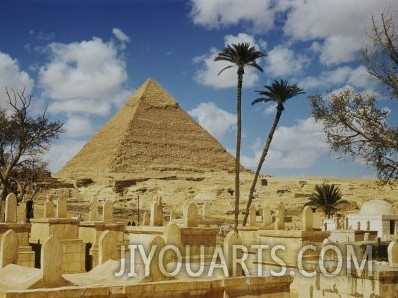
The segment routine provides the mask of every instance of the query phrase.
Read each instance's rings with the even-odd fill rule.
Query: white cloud
[[[339,64],[340,63],[349,62],[358,59],[358,52],[363,48],[363,44],[362,44],[357,40],[355,40],[350,37],[346,36],[337,35],[326,38],[325,42],[320,46],[318,50],[320,54],[320,62],[325,65]]]
[[[221,50],[219,50],[212,48],[209,53],[204,55],[195,57],[193,62],[197,64],[201,64],[201,68],[195,73],[195,79],[198,83],[216,88],[221,88],[236,87],[237,75],[237,69],[233,67],[224,71],[219,76],[218,74],[222,69],[231,64],[224,61],[219,61],[215,62],[214,59]],[[267,45],[262,41],[256,42],[252,36],[244,33],[240,33],[236,36],[230,35],[225,36],[225,46],[234,43],[246,42],[260,50]],[[258,70],[252,67],[248,67],[245,69],[244,80],[244,86],[249,87],[254,86],[259,80]],[[258,59],[257,63],[261,65],[261,59]]]
[[[236,115],[230,113],[226,111],[219,108],[215,103],[211,102],[201,103],[196,107],[188,112],[189,114],[197,119],[199,124],[207,130],[211,134],[217,139],[221,139],[226,133],[235,129],[236,123]]]
[[[300,81],[300,87],[304,89],[311,89],[319,87],[329,86],[330,88],[334,87],[348,84],[354,86],[358,87],[367,88],[374,83],[369,76],[365,67],[363,66],[358,66],[357,68],[353,68],[346,66],[335,69],[331,71],[322,72],[319,76],[315,77],[311,76],[304,79]]]
[[[11,89],[12,87],[15,91],[22,92],[25,88],[25,94],[30,95],[33,88],[34,82],[27,72],[20,70],[17,60],[13,59],[6,53],[0,52],[0,105],[4,106],[8,99],[5,93],[5,88]]]
[[[95,131],[95,130],[91,123],[90,119],[86,118],[76,117],[78,116],[73,116],[69,118],[68,119],[66,123],[65,123],[63,127],[67,136],[72,137],[91,136]]]
[[[300,168],[307,168],[314,164],[320,156],[328,152],[328,145],[325,141],[325,136],[321,124],[317,123],[311,118],[309,118],[302,120],[297,120],[297,124],[290,127],[280,126],[275,132],[272,143],[264,164],[263,169]],[[263,148],[259,148],[258,144],[258,140],[256,140],[252,156],[242,155],[242,161],[243,165],[250,168],[256,167]]]
[[[295,55],[294,51],[290,49],[283,45],[279,45],[281,46],[277,46],[270,51],[268,53],[267,57],[265,58],[267,62],[267,66],[265,68],[266,72],[273,76],[282,76],[293,75],[300,72],[305,66],[309,61],[309,59],[303,56]]]
[[[223,27],[231,25],[236,25],[242,22],[250,24],[256,32],[264,32],[272,28],[274,23],[275,15],[274,10],[270,8],[272,4],[272,0],[214,0],[210,1],[206,0],[191,0],[192,6],[191,14],[194,24],[201,25],[211,29]]]
[[[116,38],[122,42],[129,42],[130,40],[130,38],[119,28],[114,28],[113,27],[112,32],[115,36]]]
[[[86,142],[87,141],[80,141],[69,139],[64,138],[62,143],[57,144],[53,145],[51,149],[47,153],[43,159],[48,162],[49,167],[50,171],[55,172],[59,170],[75,155],[76,155]]]
[[[298,0],[289,2],[290,7],[284,28],[284,34],[298,40],[316,40],[316,46],[320,54],[320,62],[326,65],[329,65],[353,61],[357,58],[359,50],[366,44],[367,35],[365,34],[370,30],[371,20],[371,16],[379,17],[381,13],[389,9],[393,15],[398,8],[398,1],[382,0],[377,1],[371,0],[353,0],[349,1],[339,0]]]
[[[126,65],[118,50],[112,42],[106,43],[100,39],[95,37],[90,41],[75,42],[68,44],[56,43],[52,43],[47,47],[51,54],[51,60],[45,65],[40,67],[39,74],[39,80],[40,84],[43,89],[43,95],[55,101],[49,105],[50,110],[56,112],[66,112],[71,111],[92,114],[102,114],[106,113],[110,110],[110,106],[115,103],[116,98],[118,102],[121,94],[128,92],[122,88],[127,79]]]
[[[284,29],[286,34],[301,40],[308,40],[339,35],[349,36],[355,39],[360,39],[364,29],[369,26],[372,15],[378,16],[385,10],[390,8],[392,13],[397,10],[398,4],[396,1],[386,0],[353,0],[349,1],[341,0],[299,0],[295,1],[290,1],[291,8],[289,11]]]
[[[276,112],[277,104],[278,103],[269,103],[269,104],[264,111],[264,114],[267,115],[274,114]]]

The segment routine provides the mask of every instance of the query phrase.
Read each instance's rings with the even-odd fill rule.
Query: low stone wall
[[[148,283],[129,285],[120,285],[101,287],[69,287],[45,289],[40,289],[20,291],[3,291],[0,295],[1,298],[30,298],[53,297],[126,297],[176,298],[193,297],[201,298],[210,297],[214,298],[233,297],[237,298],[241,297],[286,298],[290,298],[290,285],[292,282],[292,277],[288,276],[278,277],[266,276],[268,277],[244,277],[230,278],[219,280],[200,280],[172,281]]]

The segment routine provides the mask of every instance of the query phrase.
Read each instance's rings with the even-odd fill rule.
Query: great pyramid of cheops
[[[104,176],[114,173],[138,174],[153,171],[161,172],[168,171],[197,172],[205,172],[234,171],[235,158],[225,150],[220,143],[195,121],[180,107],[176,100],[152,79],[148,79],[127,101],[124,105],[84,146],[56,175],[63,177],[94,176]]]

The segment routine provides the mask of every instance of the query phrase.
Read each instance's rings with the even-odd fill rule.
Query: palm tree
[[[340,189],[336,185],[332,184],[324,184],[320,185],[315,185],[314,192],[309,199],[309,201],[303,206],[312,206],[320,208],[324,211],[325,217],[330,218],[331,215],[335,213],[340,205],[350,203],[346,200],[342,200],[342,195]]]
[[[237,67],[237,73],[238,77],[237,86],[237,95],[236,99],[237,105],[236,107],[237,111],[237,126],[235,170],[235,221],[234,230],[237,231],[238,226],[239,204],[240,188],[239,190],[240,178],[240,158],[241,136],[241,104],[242,86],[245,67],[254,67],[262,72],[263,70],[261,66],[256,63],[256,59],[266,56],[267,53],[257,50],[248,43],[240,43],[236,44],[228,45],[215,57],[214,61],[226,61],[232,64],[223,68],[217,75],[221,74],[223,71],[232,67]]]
[[[246,225],[250,207],[254,196],[255,187],[262,167],[270,147],[274,133],[278,124],[283,111],[284,111],[284,103],[289,99],[305,92],[296,85],[288,85],[288,82],[283,80],[277,81],[275,80],[271,86],[265,85],[266,91],[255,91],[263,97],[257,99],[252,102],[252,105],[261,102],[267,103],[268,102],[274,102],[278,105],[276,106],[277,112],[275,116],[274,121],[263,149],[255,174],[250,190],[244,218],[243,225]]]

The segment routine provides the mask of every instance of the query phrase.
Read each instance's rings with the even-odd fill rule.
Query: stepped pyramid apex
[[[129,100],[130,104],[134,104],[138,97],[139,100],[145,102],[146,105],[154,107],[165,107],[169,106],[178,107],[177,101],[160,86],[156,81],[149,77],[137,90]]]
[[[160,172],[207,172],[234,171],[235,158],[225,150],[220,143],[203,128],[187,113],[181,108],[176,100],[153,79],[147,79],[125,103],[123,107],[109,120],[57,174],[57,176],[68,178],[75,178],[84,176],[95,177],[106,177],[120,174],[125,177],[130,176],[142,176],[147,173]]]

